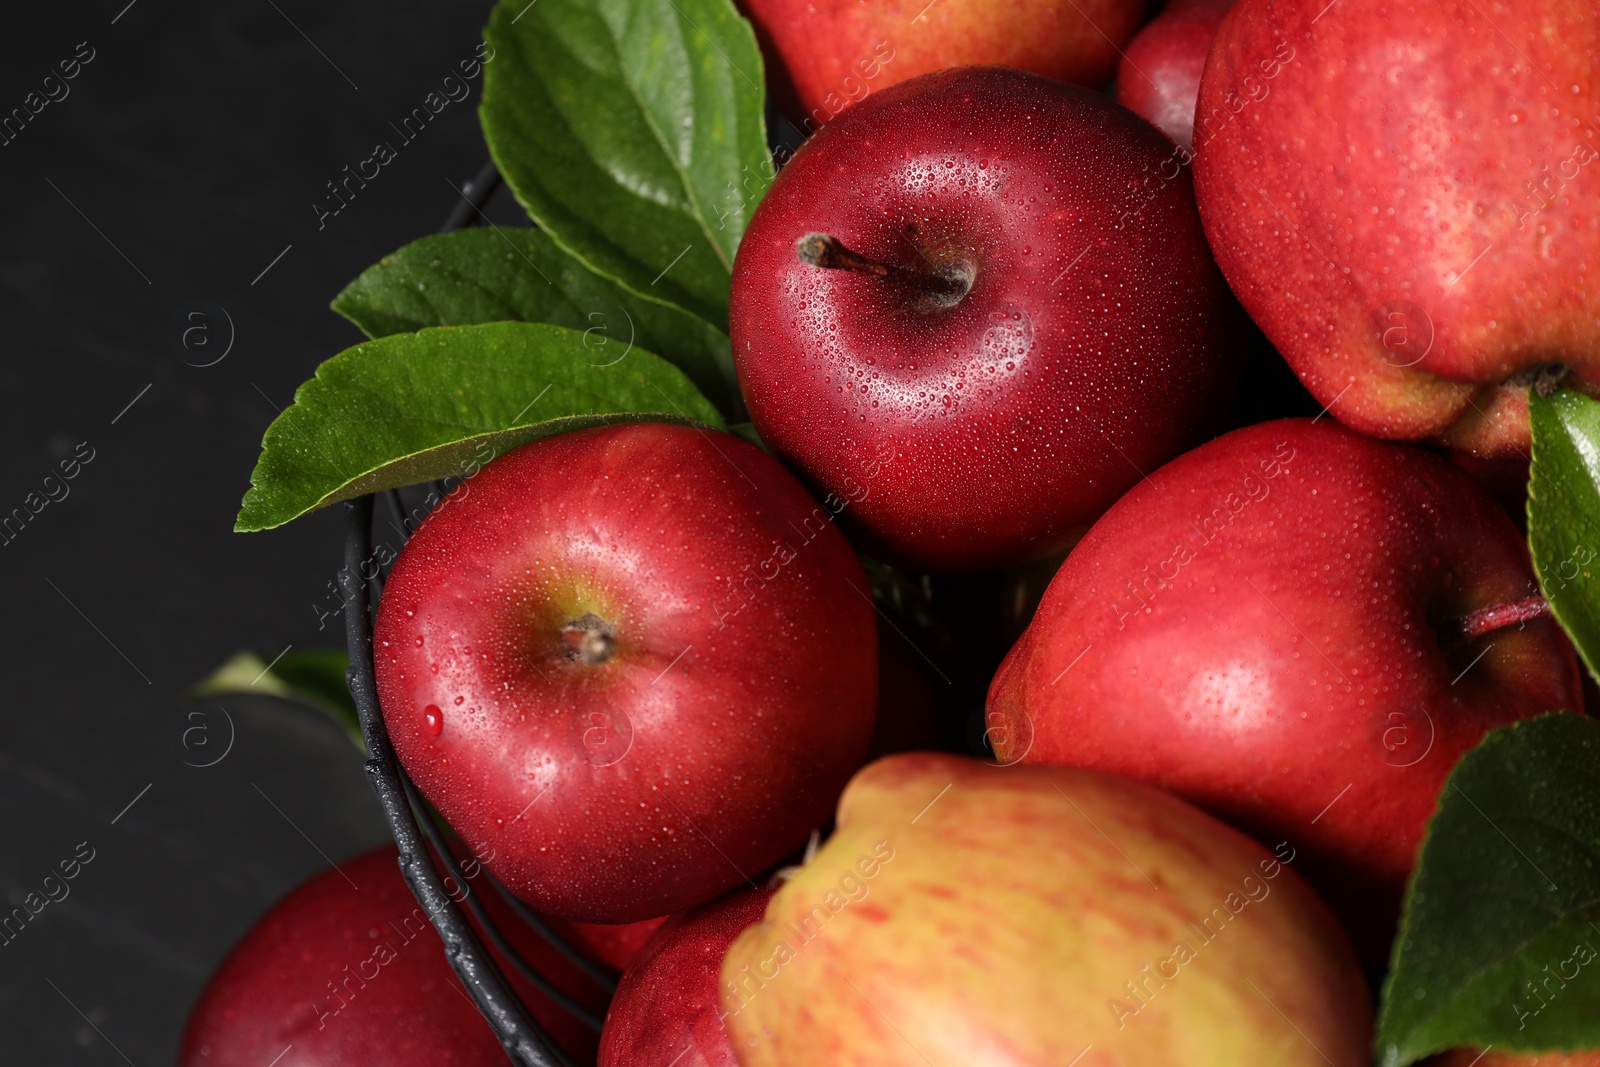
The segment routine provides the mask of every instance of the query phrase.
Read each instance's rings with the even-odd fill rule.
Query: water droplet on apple
[[[434,738],[442,734],[444,723],[442,710],[437,705],[429,704],[424,709],[424,716],[425,724],[429,732]]]

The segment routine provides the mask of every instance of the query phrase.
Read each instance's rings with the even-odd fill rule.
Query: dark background
[[[187,1012],[210,970],[263,910],[303,878],[388,836],[353,746],[316,712],[267,697],[185,702],[182,691],[241,648],[263,655],[342,644],[337,619],[317,626],[341,552],[340,515],[334,510],[261,535],[230,532],[265,427],[320,361],[360,339],[326,304],[348,280],[389,251],[438,227],[485,156],[475,112],[481,76],[468,102],[449,105],[412,144],[400,145],[389,129],[476,48],[491,1],[368,4],[249,0],[224,5],[158,0],[94,0],[86,4],[11,5],[0,40],[0,115],[10,112],[85,41],[95,56],[9,145],[0,146],[0,396],[0,515],[10,514],[84,441],[95,457],[0,553],[5,691],[0,739],[0,889],[7,913],[86,842],[95,858],[0,954],[0,1063],[170,1065]],[[400,156],[319,231],[313,202],[381,139],[397,143]],[[173,316],[197,299],[224,311],[235,335],[224,359],[229,326],[211,311],[188,351],[168,341]]]

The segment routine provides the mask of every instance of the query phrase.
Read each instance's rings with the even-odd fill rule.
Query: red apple
[[[1500,1051],[1491,1051],[1481,1054],[1473,1050],[1457,1050],[1424,1060],[1422,1067],[1600,1067],[1600,1051],[1556,1052],[1532,1053]]]
[[[730,321],[736,366],[745,399],[765,443],[841,504],[842,516],[872,553],[913,569],[946,571],[990,569],[1059,552],[1140,476],[1191,443],[1226,404],[1234,372],[1238,312],[1204,245],[1185,170],[1160,132],[1099,94],[1011,69],[967,67],[924,76],[872,96],[806,143],[779,176],[754,216],[734,262]]]
[[[1116,96],[1119,102],[1157,126],[1177,143],[1189,148],[1193,143],[1194,119],[1202,72],[1218,28],[1235,0],[1175,0],[1137,34],[1121,56],[1116,75]]]
[[[741,932],[761,919],[772,890],[746,887],[676,918],[653,938],[621,981],[608,1012],[599,1050],[599,1067],[739,1067],[729,1035],[723,1025],[718,990],[720,969],[728,947]]]
[[[875,610],[860,566],[832,519],[770,456],[733,436],[681,425],[634,422],[549,437],[498,458],[423,524],[396,561],[376,619],[377,677],[384,717],[399,758],[425,795],[502,882],[541,911],[584,922],[630,923],[688,908],[744,881],[806,841],[868,749],[876,690]]]
[[[1294,872],[1295,844],[1279,844],[1276,854],[1168,794],[1127,779],[1059,767],[996,768],[954,756],[922,753],[888,757],[861,770],[842,796],[835,835],[773,898],[761,923],[738,935],[722,964],[723,1005],[741,1067],[924,1067],[939,1065],[1190,1067],[1368,1067],[1372,1016],[1368,994],[1345,934]]]
[[[1066,4],[987,0],[935,3],[919,0],[740,0],[740,6],[753,22],[766,59],[774,94],[797,124],[809,133],[870,93],[926,73],[966,64],[998,64],[1088,86],[1100,86],[1112,75],[1119,49],[1133,36],[1143,18],[1147,0],[1079,0]]]
[[[670,917],[665,916],[633,923],[616,925],[611,924],[565,923],[572,934],[572,940],[582,945],[590,956],[619,971],[625,971],[651,937]]]
[[[1570,646],[1538,594],[1525,543],[1497,503],[1460,470],[1436,455],[1359,436],[1331,421],[1282,420],[1234,431],[1162,467],[1115,505],[1072,552],[1047,592],[1033,622],[994,678],[988,712],[1001,760],[1093,767],[1161,785],[1270,842],[1289,838],[1304,847],[1304,868],[1373,959],[1385,955],[1403,885],[1446,775],[1491,728],[1552,709],[1580,707],[1579,672]]]
[[[179,1067],[435,1067],[504,1067],[506,1054],[449,965],[439,938],[399,872],[397,849],[390,844],[362,854],[312,878],[278,903],[249,931],[214,973],[188,1019],[178,1055]],[[531,966],[593,1011],[604,1005],[604,994],[537,934],[521,925],[491,891],[481,894],[493,920]],[[594,1033],[515,975],[512,986],[543,1028],[571,1055],[591,1063],[597,1042]],[[456,897],[480,891],[471,883],[451,880],[446,887]],[[513,973],[498,954],[492,954],[504,973]]]
[[[1377,0],[1240,0],[1221,28],[1204,73],[1196,122],[1195,178],[1202,216],[1218,261],[1245,306],[1331,414],[1364,433],[1396,439],[1431,439],[1492,458],[1528,453],[1527,388],[1557,381],[1600,394],[1600,106],[1600,27],[1592,0],[1423,0],[1399,5]]]

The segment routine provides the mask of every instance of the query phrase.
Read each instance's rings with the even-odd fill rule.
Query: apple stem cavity
[[[842,270],[875,277],[899,285],[936,295],[952,303],[964,296],[971,288],[971,278],[954,277],[904,268],[865,257],[848,248],[830,234],[809,233],[798,242],[797,250],[800,261],[815,267]]]
[[[590,612],[564,625],[561,631],[568,659],[591,665],[603,664],[611,658],[615,645],[614,627],[598,616]]]
[[[1539,594],[1513,601],[1489,605],[1469,612],[1458,618],[1456,635],[1460,644],[1465,644],[1488,634],[1512,625],[1520,625],[1529,621],[1552,616],[1551,606],[1546,598]]]

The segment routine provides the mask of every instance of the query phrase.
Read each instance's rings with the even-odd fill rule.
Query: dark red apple
[[[921,0],[742,0],[740,6],[753,22],[766,59],[775,96],[797,124],[809,133],[870,93],[926,73],[966,64],[999,64],[1089,86],[1099,86],[1111,76],[1119,50],[1140,26],[1147,0],[1072,0],[1067,4],[1027,2],[1023,0],[963,0],[959,3],[933,3]]]
[[[398,756],[423,792],[502,883],[542,911],[583,922],[624,923],[669,914],[709,899],[777,861],[829,819],[832,802],[868,749],[876,694],[875,613],[863,571],[825,504],[817,504],[770,456],[733,436],[681,425],[634,422],[548,437],[497,459],[426,520],[401,554],[384,589],[376,623],[378,683],[385,719]]]
[[[578,942],[590,955],[618,971],[625,971],[651,937],[670,917],[663,917],[618,925],[611,924],[565,923],[572,934],[571,940]]]
[[[278,903],[250,930],[216,970],[191,1013],[179,1048],[178,1067],[441,1067],[504,1067],[507,1055],[446,960],[442,942],[399,873],[397,849],[390,844],[362,854],[312,878]],[[533,968],[595,1012],[605,1003],[604,993],[532,931],[521,925],[491,891],[481,897],[498,927]],[[592,1063],[596,1034],[514,975],[514,989],[542,1027],[573,1057]],[[482,883],[453,881],[446,886],[453,896],[479,892]],[[503,960],[493,953],[503,972],[512,973]]]
[[[841,504],[841,516],[881,558],[925,571],[981,570],[1037,558],[1061,550],[1139,477],[1188,445],[1225,408],[1236,361],[1237,309],[1206,249],[1185,170],[1160,132],[1099,94],[1015,70],[972,66],[930,74],[872,95],[809,140],[782,171],[753,218],[735,260],[730,329],[742,393],[765,443]]]
[[[746,928],[760,922],[773,890],[746,887],[671,920],[646,946],[620,984],[608,1012],[600,1044],[598,1067],[738,1067],[731,1039],[723,1025],[718,976],[728,947]]]
[[[1177,143],[1186,147],[1193,146],[1194,120],[1202,72],[1218,28],[1235,0],[1175,0],[1137,34],[1122,55],[1116,74],[1116,97],[1119,102],[1157,126]]]
[[[1538,596],[1526,545],[1497,503],[1457,467],[1426,451],[1367,439],[1327,419],[1274,421],[1229,433],[1156,471],[1107,513],[1068,558],[991,686],[988,715],[1001,760],[1093,767],[1160,785],[1271,842],[1288,839],[1302,849],[1305,871],[1346,919],[1370,958],[1384,955],[1403,885],[1447,773],[1490,729],[1549,709],[1581,707],[1578,668],[1571,647]]]
[[[1527,389],[1560,382],[1600,395],[1600,126],[1600,26],[1593,0],[1413,0],[1240,0],[1222,25],[1205,69],[1196,118],[1195,178],[1202,217],[1218,261],[1248,311],[1332,415],[1367,434],[1398,439],[1430,439],[1493,458],[1528,454]]]

